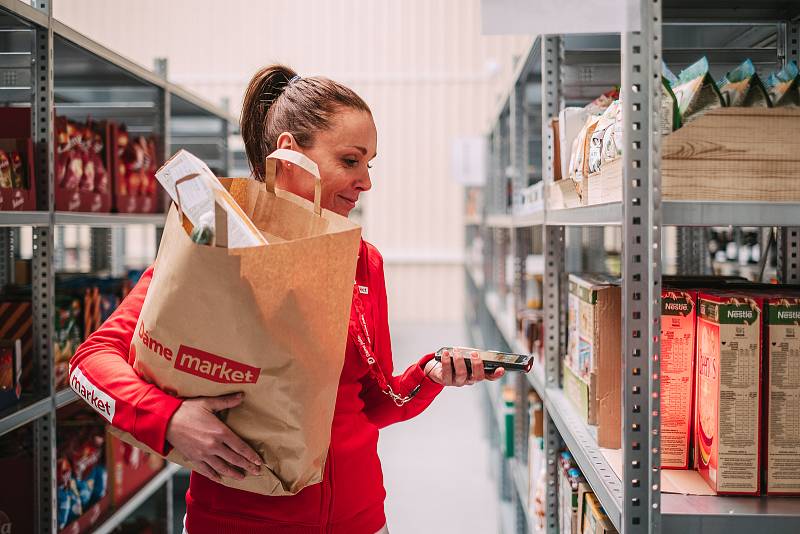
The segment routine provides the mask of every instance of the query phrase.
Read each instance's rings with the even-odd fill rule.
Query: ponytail
[[[330,128],[332,118],[339,108],[350,108],[371,113],[370,108],[353,90],[327,78],[319,77],[300,78],[294,70],[284,65],[275,64],[260,69],[249,82],[244,98],[240,122],[240,129],[249,163],[254,177],[262,182],[265,178],[265,157],[276,149],[278,137],[284,132],[291,133],[300,147],[311,147],[316,133]]]

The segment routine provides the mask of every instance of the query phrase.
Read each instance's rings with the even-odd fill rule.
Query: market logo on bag
[[[212,381],[222,383],[256,383],[260,373],[260,369],[194,348],[181,345],[175,361],[175,368],[193,375]]]
[[[174,361],[174,368],[183,372],[218,383],[256,383],[260,374],[260,369],[192,347],[181,345],[175,358],[171,349],[153,337],[151,332],[146,330],[142,321],[139,328],[138,335],[141,341],[147,349],[169,361]]]

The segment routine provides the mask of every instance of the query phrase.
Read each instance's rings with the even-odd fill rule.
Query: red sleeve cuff
[[[435,382],[425,375],[424,369],[427,363],[434,359],[434,354],[432,353],[426,355],[419,360],[417,365],[412,369],[411,376],[413,382],[420,385],[420,390],[417,395],[418,397],[425,398],[435,397],[443,388],[443,386]]]
[[[183,401],[164,392],[151,384],[146,393],[136,405],[135,420],[132,434],[135,438],[161,454],[166,455],[170,448],[166,440],[166,431],[172,417]]]

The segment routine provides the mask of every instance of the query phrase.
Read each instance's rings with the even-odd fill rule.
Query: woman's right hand
[[[238,406],[243,400],[243,394],[237,393],[215,397],[198,397],[185,400],[171,418],[166,434],[167,441],[193,464],[197,472],[215,481],[221,481],[221,475],[241,480],[245,477],[245,471],[256,475],[260,473],[262,462],[258,454],[217,417],[215,413]]]

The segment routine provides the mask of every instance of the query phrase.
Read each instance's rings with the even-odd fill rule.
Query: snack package
[[[4,409],[19,402],[22,390],[21,384],[22,370],[22,344],[20,339],[10,340],[0,340],[0,409]]]
[[[601,118],[599,115],[590,115],[587,119],[585,124],[574,143],[569,175],[572,180],[576,182],[581,182],[588,174],[588,150],[591,137]]]
[[[661,135],[666,135],[677,129],[681,126],[681,121],[677,98],[672,88],[677,83],[678,79],[670,70],[662,60],[661,92],[660,113],[660,131]]]
[[[604,141],[608,133],[610,142],[610,138],[615,126],[618,122],[621,128],[621,119],[622,113],[620,101],[616,100],[608,107],[601,117],[591,135],[588,145],[588,151],[587,166],[588,174],[593,174],[599,172],[602,164],[605,160]],[[617,146],[615,142],[615,153]]]
[[[63,298],[57,299],[54,332],[55,337],[54,348],[55,373],[56,377],[56,388],[66,386],[68,382],[69,361],[84,338],[81,326],[81,299]]]
[[[718,86],[727,106],[746,107],[771,107],[770,95],[758,76],[751,60],[748,59],[728,73],[719,81]]]
[[[64,456],[59,456],[57,460],[57,522],[59,530],[63,529],[70,523],[82,515],[83,509],[76,482],[72,471],[72,467],[68,459]]]
[[[29,185],[27,169],[19,152],[15,151],[10,153],[11,172],[12,186],[19,189],[29,189]]]
[[[105,496],[107,489],[107,471],[103,461],[103,456],[105,441],[104,435],[97,431],[93,426],[81,432],[79,438],[74,441],[69,454],[81,505],[85,510]]]
[[[601,115],[612,103],[620,98],[620,94],[619,87],[615,87],[610,90],[596,98],[596,99],[583,108],[590,115]]]
[[[13,184],[11,176],[11,163],[10,159],[8,155],[4,150],[0,150],[0,187],[5,188],[11,188]]]
[[[792,60],[782,69],[776,73],[769,76],[766,83],[768,92],[775,107],[795,107],[800,106],[800,78],[798,72],[798,66],[796,61]]]
[[[677,100],[680,113],[681,124],[684,125],[701,116],[707,112],[724,106],[724,100],[709,72],[708,60],[704,57],[680,73],[677,84],[671,87]]]

